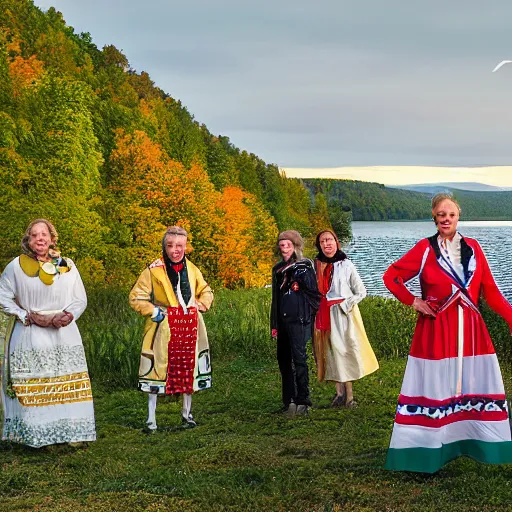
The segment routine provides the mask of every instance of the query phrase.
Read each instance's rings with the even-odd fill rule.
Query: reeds
[[[99,288],[88,292],[88,307],[78,322],[79,327],[83,340],[90,375],[92,380],[106,387],[136,387],[143,331],[144,319],[128,306],[128,292],[124,290]]]
[[[94,383],[113,388],[128,388],[136,386],[144,320],[128,306],[128,291],[102,288],[88,291],[89,304],[87,310],[79,321],[91,377]],[[204,314],[214,367],[216,361],[238,358],[247,361],[263,362],[275,360],[275,342],[270,335],[269,317],[271,297],[270,289],[253,289],[231,290],[220,289],[215,291],[215,299],[212,308]],[[395,300],[378,297],[367,297],[359,305],[368,337],[378,359],[404,357],[408,355],[417,315],[413,308],[404,305]],[[487,307],[482,307],[484,316],[499,356],[510,359],[510,337],[507,324]]]
[[[128,306],[128,292],[124,290],[99,288],[88,291],[88,306],[78,323],[83,340],[90,374],[93,381],[107,387],[129,387],[136,386],[143,332],[144,319]],[[275,343],[270,336],[269,318],[270,302],[270,290],[263,289],[237,290],[221,290],[215,293],[215,300],[211,310],[204,314],[213,361],[239,357],[244,359],[263,361],[273,359],[275,352]]]

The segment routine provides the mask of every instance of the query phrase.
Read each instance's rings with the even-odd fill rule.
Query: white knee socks
[[[155,430],[157,427],[156,420],[156,416],[157,394],[148,394],[148,412],[147,427],[152,430]]]
[[[188,418],[191,413],[192,395],[190,394],[183,394],[182,417],[189,419]]]
[[[157,430],[156,416],[157,394],[148,394],[148,410],[147,427],[152,430]],[[187,419],[188,419],[191,414],[192,396],[191,394],[183,394],[182,416]]]

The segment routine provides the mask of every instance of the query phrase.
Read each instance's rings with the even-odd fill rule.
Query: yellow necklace
[[[19,258],[20,265],[23,271],[27,276],[32,277],[38,276],[43,283],[47,285],[52,285],[57,275],[70,271],[70,265],[62,266],[58,265],[59,261],[58,259],[46,262],[39,261],[24,254],[21,254]]]

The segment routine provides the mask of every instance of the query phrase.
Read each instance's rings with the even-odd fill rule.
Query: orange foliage
[[[154,221],[163,226],[178,224],[185,225],[189,232],[191,245],[188,249],[198,251],[193,260],[203,263],[212,258],[213,251],[209,250],[215,245],[214,234],[221,222],[215,206],[218,194],[208,179],[207,173],[201,166],[194,164],[188,169],[178,162],[169,158],[167,154],[142,131],[136,131],[131,135],[121,129],[116,132],[116,149],[112,151],[110,161],[114,175],[114,179],[110,188],[118,197],[124,209],[134,210],[134,208],[152,209]],[[159,237],[164,233],[161,229]]]
[[[151,121],[156,123],[156,117],[153,112],[153,109],[151,103],[144,99],[141,99],[139,103],[139,108],[143,116],[144,117]]]
[[[137,93],[134,89],[129,83],[126,82],[116,88],[113,84],[109,84],[106,88],[110,93],[114,102],[119,103],[124,106],[130,108],[134,108],[138,105],[139,99]]]
[[[268,213],[258,206],[257,200],[253,195],[233,186],[224,187],[222,195],[216,206],[223,212],[222,223],[223,230],[218,233],[217,238],[219,255],[218,256],[218,275],[226,287],[233,288],[239,286],[262,286],[269,281],[271,269],[271,253],[273,244],[277,234],[275,223]]]
[[[218,257],[219,275],[224,285],[230,288],[245,284],[250,278],[250,262],[247,254],[247,250],[251,242],[250,229],[252,225],[251,213],[248,207],[242,202],[247,193],[236,187],[225,187],[222,194],[217,203],[217,207],[223,211],[223,232],[218,234],[218,241],[220,252]]]
[[[9,65],[9,72],[13,85],[13,93],[15,96],[19,96],[25,88],[35,83],[42,74],[44,65],[33,54],[29,59],[25,59],[20,56],[14,57]]]
[[[269,281],[271,266],[271,252],[277,233],[277,228],[273,219],[253,195],[233,186],[226,187],[222,193],[215,190],[204,168],[199,163],[192,163],[188,169],[168,156],[158,143],[153,142],[142,130],[129,134],[120,129],[116,133],[116,147],[109,158],[114,177],[110,189],[117,197],[118,204],[122,205],[116,220],[129,227],[133,234],[133,246],[128,250],[133,254],[137,254],[138,265],[144,266],[152,243],[158,251],[157,241],[163,235],[163,226],[178,224],[184,226],[189,233],[190,250],[194,251],[192,259],[210,275],[215,275],[226,287],[247,286],[261,286]],[[141,236],[145,228],[146,236]],[[140,247],[138,254],[135,247]]]
[[[20,40],[12,36],[11,40],[6,43],[6,48],[9,54],[14,54],[18,55],[21,54],[21,49]]]

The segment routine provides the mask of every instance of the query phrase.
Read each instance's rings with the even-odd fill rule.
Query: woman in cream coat
[[[314,350],[319,381],[334,381],[336,385],[336,394],[332,403],[333,407],[347,406],[351,408],[357,406],[353,396],[352,382],[361,378],[377,370],[379,366],[377,360],[368,340],[357,304],[366,296],[366,290],[354,265],[340,249],[338,239],[333,232],[328,230],[318,233],[316,240],[316,246],[319,252],[315,260],[315,264],[319,289],[323,296],[315,321],[314,342]]]

